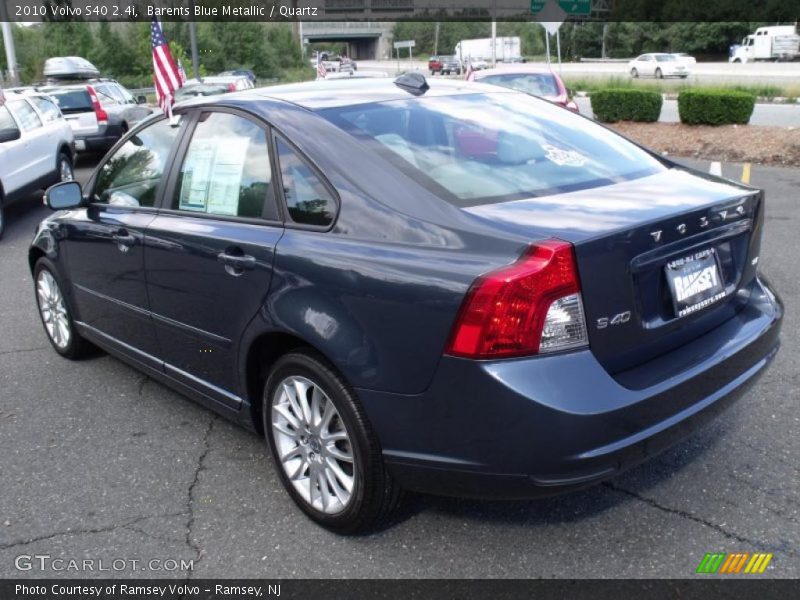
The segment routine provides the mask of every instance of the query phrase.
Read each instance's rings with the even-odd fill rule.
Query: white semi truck
[[[472,61],[481,60],[491,61],[492,57],[492,38],[482,38],[476,39],[462,40],[456,44],[454,55],[465,65],[471,58]],[[496,37],[496,50],[495,57],[498,62],[519,62],[521,59],[521,43],[519,37]]]
[[[788,60],[794,60],[800,56],[800,38],[794,25],[783,25],[779,26],[770,26],[758,28],[755,33],[745,37],[741,44],[733,47],[728,62],[737,63],[746,63],[761,60],[769,61]]]

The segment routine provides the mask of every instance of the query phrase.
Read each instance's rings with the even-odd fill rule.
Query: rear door
[[[56,164],[55,148],[41,119],[32,106],[25,100],[8,101],[7,105],[13,114],[22,132],[22,151],[24,155],[25,174],[26,183],[30,183],[40,180],[55,170]]]
[[[148,294],[167,374],[236,409],[244,391],[239,389],[237,376],[238,352],[242,336],[248,324],[265,307],[271,281],[275,246],[284,232],[276,204],[267,128],[261,123],[238,111],[201,109],[194,116],[193,131],[186,141],[172,174],[162,210],[149,226],[145,254]]]
[[[6,195],[16,191],[27,184],[26,166],[28,158],[24,151],[25,142],[21,137],[20,139],[4,142],[0,146],[0,182]],[[20,129],[19,123],[14,118],[6,105],[0,105],[0,130]]]
[[[163,177],[180,133],[180,127],[172,125],[165,119],[151,124],[134,135],[105,159],[86,188],[91,204],[87,207],[74,210],[62,232],[80,322],[109,343],[149,367],[160,368],[158,344],[150,317],[144,270],[144,236],[146,228],[156,216],[156,205],[163,186]]]

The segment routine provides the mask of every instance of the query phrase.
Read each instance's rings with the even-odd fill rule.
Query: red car
[[[431,75],[435,75],[437,72],[441,73],[443,66],[441,59],[437,56],[430,56],[428,63],[428,69]]]
[[[577,113],[579,109],[560,77],[546,66],[513,65],[499,68],[472,72],[468,78],[469,80],[506,87],[543,98]]]

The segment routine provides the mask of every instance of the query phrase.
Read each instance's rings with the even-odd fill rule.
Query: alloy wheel
[[[53,275],[46,269],[39,272],[36,286],[40,313],[49,337],[57,347],[63,350],[68,346],[71,338],[71,330],[66,306],[63,295]]]
[[[352,499],[356,476],[356,468],[350,436],[336,407],[326,392],[318,385],[306,377],[290,376],[281,381],[275,389],[272,400],[271,422],[276,450],[282,467],[287,477],[303,500],[314,509],[329,515],[335,515],[346,509]]]

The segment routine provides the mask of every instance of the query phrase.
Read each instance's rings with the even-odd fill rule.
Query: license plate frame
[[[721,270],[719,260],[715,248],[711,247],[671,261],[664,266],[664,270],[673,306],[674,316],[678,318],[687,316],[714,304],[722,300],[726,295],[725,285],[721,277]]]

